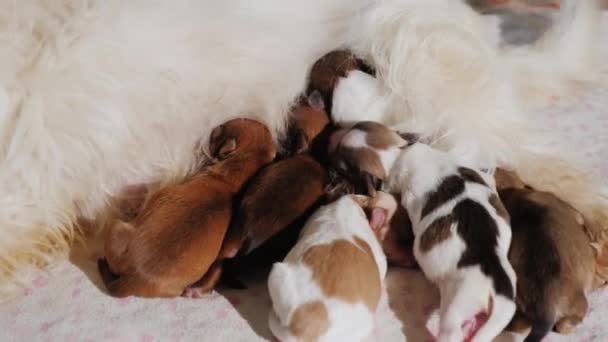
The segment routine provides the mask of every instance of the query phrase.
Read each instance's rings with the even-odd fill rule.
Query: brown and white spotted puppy
[[[517,313],[510,329],[521,331],[533,327],[525,342],[541,341],[552,329],[561,333],[569,333],[583,320],[587,312],[588,306],[586,295],[592,288],[595,274],[595,260],[594,253],[584,227],[585,222],[583,216],[571,206],[551,193],[535,190],[525,185],[514,172],[498,169],[496,173],[496,182],[500,197],[510,215],[513,235],[509,259],[517,275]]]
[[[268,287],[272,304],[269,320],[270,329],[281,342],[299,341],[360,341],[369,336],[373,329],[374,317],[383,289],[383,281],[388,267],[379,242],[384,237],[397,204],[394,198],[389,194],[378,192],[375,198],[357,195],[347,195],[328,205],[321,207],[308,221],[302,231],[299,241],[289,253],[283,262],[274,265],[268,279]]]
[[[401,202],[408,212],[415,236],[414,249],[416,260],[427,277],[439,287],[441,296],[439,341],[463,341],[462,327],[465,320],[485,311],[488,315],[488,320],[475,334],[472,341],[490,341],[500,334],[510,321],[515,311],[515,275],[507,256],[511,240],[511,233],[508,216],[497,195],[492,177],[459,165],[451,155],[417,142],[409,135],[401,135],[380,124],[371,122],[360,122],[350,129],[336,134],[333,149],[337,165],[345,172],[358,175],[373,193],[378,185],[378,181],[386,180],[390,192],[401,192]]]
[[[183,182],[162,188],[149,197],[131,221],[118,221],[110,228],[105,245],[105,260],[98,261],[99,269],[105,284],[111,294],[118,297],[132,296],[151,297],[171,297],[189,293],[192,288],[203,292],[211,289],[217,280],[213,264],[217,258],[232,215],[233,199],[243,184],[261,167],[271,162],[275,156],[275,147],[269,130],[261,122],[245,119],[236,119],[225,123],[213,130],[209,142],[209,149],[217,161]]]

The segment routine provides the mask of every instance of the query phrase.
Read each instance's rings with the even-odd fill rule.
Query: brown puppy
[[[259,172],[248,182],[238,202],[234,218],[223,245],[223,250],[240,250],[238,257],[226,263],[226,273],[233,276],[255,266],[265,266],[282,259],[296,242],[301,228],[312,213],[330,197],[338,196],[347,191],[341,186],[340,179],[334,178],[318,159],[313,156],[314,152],[307,150],[314,145],[321,144],[330,123],[320,93],[314,91],[292,111],[291,135],[297,137],[295,143],[290,146],[292,157],[281,160],[266,167]]]
[[[499,195],[511,217],[512,237],[509,259],[517,275],[517,313],[511,324],[510,329],[521,331],[531,325],[532,329],[525,341],[540,341],[553,329],[560,333],[569,333],[584,319],[588,307],[586,293],[592,289],[595,271],[594,253],[584,229],[584,217],[571,206],[550,193],[535,190],[525,185],[516,174],[499,168],[495,176]]]
[[[271,162],[275,156],[275,149],[269,130],[259,122],[246,119],[236,119],[223,124],[212,131],[209,144],[210,155],[218,160],[182,183],[166,187],[151,195],[131,222],[119,221],[110,228],[105,246],[106,261],[102,259],[98,265],[105,284],[112,295],[122,297],[131,295],[145,297],[170,297],[188,294],[187,287],[194,286],[204,293],[213,282],[213,273],[209,269],[218,256],[223,239],[231,218],[233,199],[243,184],[262,166]],[[207,272],[212,274],[203,277]]]
[[[311,94],[315,90],[320,92],[327,108],[330,110],[332,106],[333,91],[337,83],[341,77],[346,77],[349,71],[357,69],[373,75],[375,71],[361,59],[356,57],[352,52],[345,50],[337,50],[329,53],[324,56],[315,63],[311,69],[307,94]]]

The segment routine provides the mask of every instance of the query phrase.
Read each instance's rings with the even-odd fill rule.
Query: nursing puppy
[[[224,242],[223,251],[238,249],[239,253],[225,262],[224,267],[226,284],[235,287],[244,287],[237,279],[241,275],[257,268],[268,266],[277,261],[282,260],[295,243],[302,228],[308,219],[319,206],[344,194],[354,192],[349,183],[330,168],[326,160],[328,135],[335,129],[330,123],[321,94],[317,91],[312,91],[292,112],[290,116],[289,134],[293,139],[287,141],[284,156],[289,156],[262,169],[248,182],[239,198],[233,221]]]
[[[517,275],[517,314],[510,328],[517,331],[523,331],[531,326],[532,330],[524,341],[529,342],[540,341],[553,329],[560,333],[570,333],[585,318],[588,308],[586,295],[593,287],[595,271],[595,256],[588,237],[585,232],[585,220],[577,210],[551,193],[535,190],[525,185],[514,172],[498,169],[495,174],[497,187],[501,199],[510,215],[513,235],[509,258]]]
[[[453,157],[416,141],[412,134],[400,135],[380,124],[372,122],[360,122],[351,129],[336,133],[332,147],[338,167],[345,173],[355,174],[367,185],[372,194],[383,180],[387,180],[389,190],[401,192],[402,204],[408,211],[415,236],[414,249],[416,260],[427,277],[439,287],[441,297],[439,341],[463,341],[463,333],[461,327],[465,320],[483,311],[488,312],[488,320],[473,337],[473,341],[490,341],[503,331],[515,313],[515,274],[507,258],[511,237],[509,218],[497,195],[491,178],[456,163]]]
[[[182,183],[166,187],[151,195],[131,222],[119,221],[110,228],[105,245],[105,260],[100,260],[98,266],[106,287],[113,296],[169,297],[208,291],[215,281],[215,272],[210,269],[218,254],[231,218],[233,199],[245,181],[251,177],[259,168],[273,160],[275,156],[275,149],[269,130],[259,122],[246,119],[234,119],[212,130],[209,143],[209,150],[215,162]]]
[[[324,108],[323,100],[318,92],[313,92],[310,96],[293,110],[290,117],[289,136],[293,138],[285,142],[287,149],[284,155],[284,159],[269,165],[258,172],[247,184],[239,197],[232,223],[223,244],[222,250],[239,250],[239,255],[227,264],[227,271],[234,274],[242,266],[251,265],[248,255],[260,247],[265,250],[254,254],[259,264],[263,264],[269,260],[276,261],[281,259],[296,242],[299,231],[322,199],[330,182],[329,174],[325,168],[306,151],[312,142],[325,128],[329,123],[329,118]],[[271,239],[278,234],[282,235],[277,239]]]
[[[283,262],[274,264],[268,280],[268,287],[272,304],[269,320],[270,328],[276,337],[284,342],[295,341],[360,341],[372,332],[375,313],[383,290],[383,280],[388,267],[379,242],[388,228],[388,224],[397,204],[393,197],[379,192],[375,198],[357,195],[347,195],[317,210],[304,227],[297,245],[291,250]]]

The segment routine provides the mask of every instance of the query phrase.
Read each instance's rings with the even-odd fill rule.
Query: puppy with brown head
[[[525,341],[541,341],[552,329],[560,333],[570,333],[585,317],[588,307],[586,293],[592,289],[595,272],[595,264],[594,253],[584,229],[584,218],[577,210],[551,193],[535,190],[528,186],[513,172],[498,168],[495,175],[499,195],[511,217],[512,241],[509,259],[517,274],[517,315],[511,325],[512,330],[523,330],[531,326],[532,329]]]
[[[247,119],[235,119],[223,124],[212,131],[209,143],[209,152],[216,162],[181,183],[165,187],[151,195],[131,221],[119,221],[110,228],[105,245],[105,260],[99,260],[99,270],[110,293],[115,296],[170,297],[184,294],[188,288],[193,286],[203,291],[209,290],[216,279],[212,276],[203,277],[217,258],[231,218],[233,199],[243,184],[261,167],[271,162],[275,156],[275,148],[269,130],[259,122]]]

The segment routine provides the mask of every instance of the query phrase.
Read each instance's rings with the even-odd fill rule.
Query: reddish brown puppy
[[[224,242],[223,250],[228,251],[239,249],[239,256],[226,264],[227,272],[233,276],[253,267],[268,265],[283,258],[297,240],[299,232],[306,220],[320,204],[325,203],[328,197],[328,192],[332,192],[330,197],[338,196],[345,192],[338,184],[333,184],[329,171],[325,168],[314,151],[308,149],[322,143],[330,124],[320,93],[314,91],[295,108],[291,115],[290,136],[295,137],[289,147],[292,157],[281,160],[266,167],[256,174],[246,186],[238,203],[235,215],[228,234]]]
[[[231,218],[233,199],[243,184],[261,167],[271,162],[275,156],[275,148],[269,130],[259,122],[246,119],[235,119],[215,128],[210,136],[209,149],[216,161],[182,183],[162,188],[148,198],[132,221],[119,221],[110,228],[105,245],[106,259],[99,262],[99,269],[105,284],[111,294],[118,297],[132,296],[151,297],[171,297],[190,293],[193,286],[199,292],[207,291],[214,283],[213,272],[208,272],[218,255]]]

